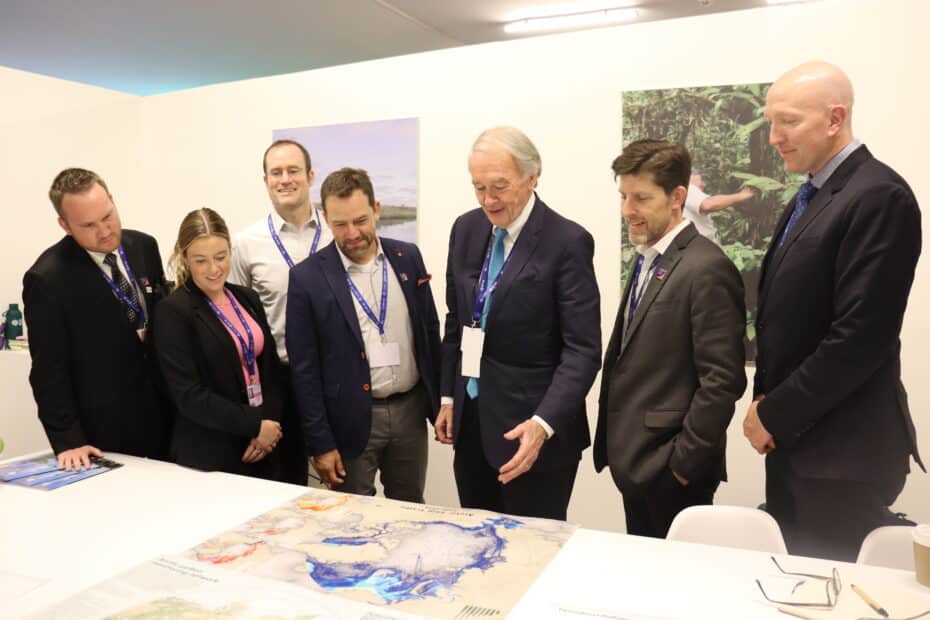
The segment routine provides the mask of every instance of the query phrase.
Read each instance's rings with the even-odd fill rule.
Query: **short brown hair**
[[[666,194],[670,194],[678,186],[688,187],[691,174],[691,158],[686,146],[665,141],[650,139],[644,139],[629,143],[611,165],[616,179],[619,175],[652,173],[656,185],[662,188]]]
[[[265,150],[263,157],[263,172],[267,175],[267,154],[274,148],[285,145],[291,145],[297,147],[302,154],[305,162],[306,173],[308,174],[312,171],[310,155],[306,148],[300,143],[291,139],[280,139],[275,141]]]
[[[220,236],[230,243],[230,236],[228,228],[223,218],[212,209],[203,207],[190,212],[184,217],[179,228],[178,237],[169,263],[175,275],[176,285],[180,287],[188,281],[190,274],[184,259],[184,255],[191,244],[197,239],[210,236]]]
[[[321,202],[324,212],[326,211],[326,197],[334,195],[341,198],[347,198],[357,189],[361,190],[368,198],[369,205],[374,207],[375,199],[372,183],[366,170],[345,167],[328,175],[321,187]]]
[[[80,168],[69,168],[60,172],[55,178],[49,190],[49,197],[57,214],[61,217],[61,208],[64,195],[69,194],[82,194],[90,190],[94,184],[98,184],[110,195],[109,189],[101,177],[92,171]]]

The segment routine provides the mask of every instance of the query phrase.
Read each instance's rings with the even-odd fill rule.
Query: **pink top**
[[[252,333],[255,349],[256,358],[260,357],[264,347],[264,334],[262,329],[245,309],[237,300],[241,313]],[[232,325],[236,327],[244,341],[248,343],[247,332],[242,328],[242,324],[228,298],[224,297],[220,302],[215,302],[216,306]],[[239,355],[240,362],[243,372],[246,385],[250,384],[250,378],[240,342],[234,333],[221,321],[234,342]],[[257,359],[256,362],[254,382],[260,383],[260,376]]]

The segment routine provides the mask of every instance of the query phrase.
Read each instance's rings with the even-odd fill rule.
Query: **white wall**
[[[591,230],[597,243],[595,262],[601,288],[604,338],[608,337],[620,295],[618,268],[620,229],[616,190],[608,166],[620,148],[622,90],[769,81],[794,64],[817,57],[838,63],[849,73],[857,89],[856,132],[876,154],[908,178],[922,203],[930,205],[930,158],[925,147],[930,139],[930,71],[924,61],[930,54],[923,27],[930,17],[930,5],[910,0],[830,0],[820,3],[730,13],[449,50],[215,86],[141,99],[141,151],[123,150],[124,162],[99,161],[100,171],[142,199],[120,203],[124,224],[156,234],[166,261],[181,216],[199,205],[216,208],[235,230],[262,216],[270,206],[261,181],[260,157],[275,128],[418,116],[420,120],[420,243],[427,265],[435,276],[437,306],[444,312],[442,285],[449,227],[456,216],[475,205],[464,160],[477,132],[491,125],[514,124],[536,141],[544,161],[539,193],[547,203]],[[922,445],[930,458],[930,366],[921,363],[921,345],[929,340],[930,287],[923,261],[920,266],[904,327],[904,375]],[[569,517],[587,527],[623,530],[621,500],[608,475],[594,476],[589,450],[584,456]],[[717,502],[756,506],[763,498],[762,461],[742,439],[739,426],[748,402],[740,401],[730,434],[729,465],[731,481],[718,492]],[[432,445],[427,501],[456,504],[449,449]],[[930,522],[930,476],[913,474],[897,506],[922,520]],[[44,169],[29,189],[46,188],[53,172]],[[593,429],[595,398],[588,398]],[[51,222],[44,220],[35,230],[49,229]],[[128,168],[141,160],[141,174]]]

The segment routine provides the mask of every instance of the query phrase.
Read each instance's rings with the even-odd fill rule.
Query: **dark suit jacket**
[[[779,249],[777,241],[795,204],[791,202],[779,221],[763,265],[757,322],[758,352],[754,394],[766,396],[757,409],[764,427],[775,436],[776,450],[786,453],[792,467],[799,476],[882,482],[903,486],[911,453],[920,463],[905,392],[900,379],[900,329],[921,246],[920,212],[913,192],[901,177],[879,161],[863,146],[852,153],[826,181]]]
[[[286,342],[293,384],[309,453],[316,456],[337,448],[343,458],[355,458],[365,449],[370,435],[372,403],[370,369],[352,296],[346,281],[346,272],[335,243],[330,244],[291,269],[288,289]],[[439,323],[427,272],[418,248],[413,244],[382,237],[379,241],[404,293],[413,331],[416,363],[421,382],[427,393],[429,406],[423,412],[424,418],[435,420],[439,401]]]
[[[492,298],[486,323],[478,402],[484,455],[491,466],[498,468],[512,457],[518,446],[502,437],[505,432],[537,414],[555,430],[554,436],[545,443],[533,468],[538,471],[576,464],[583,449],[591,444],[584,400],[600,367],[601,342],[599,293],[593,269],[594,238],[579,225],[557,214],[536,197],[533,209],[518,238]],[[474,209],[459,217],[453,225],[448,254],[446,301],[448,310],[443,341],[442,393],[455,397],[453,429],[456,443],[462,426],[466,380],[461,375],[460,345],[463,325],[470,325],[479,276],[493,228],[482,209]]]
[[[32,363],[30,379],[40,419],[55,453],[89,444],[104,450],[157,458],[166,458],[172,415],[170,403],[163,393],[152,351],[152,321],[145,343],[141,342],[127,318],[124,305],[113,293],[93,259],[68,235],[41,254],[23,277],[23,296]],[[162,264],[155,238],[143,233],[123,229],[122,243],[145,300],[147,317],[151,316],[165,289]]]
[[[624,318],[633,278],[627,284],[604,361],[594,451],[595,468],[599,471],[607,464],[623,494],[639,495],[667,467],[690,481],[715,482],[726,479],[725,460],[726,434],[736,403],[746,388],[744,337],[746,320],[743,283],[736,267],[714,243],[702,237],[691,223],[676,236],[660,260],[638,306],[622,347]]]
[[[158,327],[155,337],[155,345],[161,367],[178,410],[178,414],[171,442],[171,459],[181,465],[211,471],[215,470],[267,478],[274,476],[277,456],[274,452],[258,463],[243,464],[241,458],[251,439],[258,436],[262,419],[280,420],[282,405],[280,384],[281,372],[274,343],[263,307],[257,294],[250,289],[229,283],[226,285],[244,310],[260,325],[264,336],[264,347],[257,360],[262,387],[263,404],[257,408],[249,405],[241,363],[234,339],[207,303],[207,297],[191,281],[176,290],[159,305],[156,317]]]

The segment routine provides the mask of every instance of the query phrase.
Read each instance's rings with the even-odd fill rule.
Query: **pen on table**
[[[797,610],[785,607],[779,606],[776,608],[779,612],[793,616],[799,618],[803,620],[819,620],[813,616],[807,614]]]
[[[860,588],[856,584],[851,584],[851,589],[868,605],[877,613],[887,619],[889,616],[888,612],[880,605]]]

